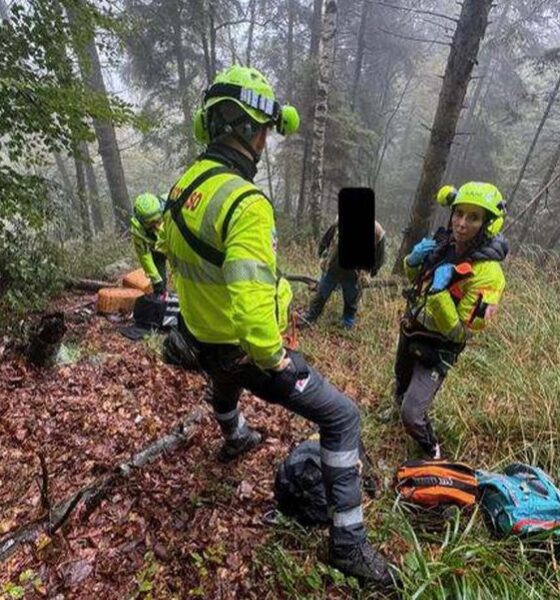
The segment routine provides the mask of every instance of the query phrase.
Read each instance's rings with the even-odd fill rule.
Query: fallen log
[[[315,288],[318,284],[318,280],[314,278],[308,276],[302,275],[294,275],[286,274],[282,276],[287,280],[293,282],[299,282],[304,283],[311,288]]]
[[[97,292],[100,288],[114,287],[118,287],[117,283],[98,280],[86,279],[70,279],[68,282],[68,286],[76,289],[91,292]]]
[[[23,543],[36,541],[41,533],[54,534],[68,519],[79,504],[83,503],[85,508],[82,519],[86,520],[99,505],[104,498],[119,484],[131,476],[134,471],[141,468],[166,452],[171,452],[191,441],[197,425],[202,420],[203,410],[196,410],[169,433],[132,456],[130,461],[122,463],[114,468],[110,473],[99,478],[89,485],[79,490],[65,501],[51,508],[48,513],[32,522],[24,525],[0,538],[0,562],[4,561]]]

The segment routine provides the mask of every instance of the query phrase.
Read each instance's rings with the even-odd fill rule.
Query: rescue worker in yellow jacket
[[[495,313],[505,287],[505,279],[501,265],[508,252],[508,243],[500,233],[506,212],[505,203],[499,190],[490,183],[468,182],[457,190],[451,186],[442,187],[435,198],[440,205],[452,207],[449,228],[441,228],[433,238],[423,238],[404,260],[405,273],[414,286],[408,291],[408,303],[406,312],[402,319],[395,367],[396,383],[395,399],[400,408],[400,415],[406,430],[420,445],[427,455],[433,458],[440,458],[441,450],[427,414],[433,400],[447,373],[458,357],[472,333],[483,329]]]
[[[273,205],[253,182],[259,158],[272,128],[284,135],[294,132],[300,123],[295,107],[279,105],[266,78],[254,68],[233,66],[219,74],[205,93],[202,107],[194,116],[195,137],[208,146],[172,188],[164,217],[165,249],[173,271],[183,320],[182,332],[198,350],[201,366],[212,381],[211,404],[225,440],[218,457],[223,461],[235,458],[261,443],[261,435],[249,427],[237,404],[243,387],[263,400],[278,404],[318,424],[320,431],[324,479],[332,515],[330,554],[332,564],[344,572],[386,586],[393,585],[393,576],[385,559],[368,543],[362,514],[359,463],[359,413],[355,404],[327,381],[296,352],[284,349],[282,334],[287,325],[291,292],[288,282],[278,275],[276,252],[277,241]]]
[[[160,295],[166,292],[166,257],[159,249],[159,240],[161,236],[163,225],[163,214],[165,202],[161,198],[149,193],[145,193],[138,196],[134,202],[134,212],[131,222],[130,230],[138,259],[146,275],[152,283],[153,293]]]

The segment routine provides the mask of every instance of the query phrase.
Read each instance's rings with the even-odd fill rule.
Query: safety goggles
[[[213,85],[205,91],[204,102],[208,101],[210,98],[219,97],[229,97],[240,101],[250,107],[258,110],[270,118],[271,122],[276,122],[280,116],[281,108],[279,103],[263,96],[250,89],[232,84],[227,84],[219,83]]]

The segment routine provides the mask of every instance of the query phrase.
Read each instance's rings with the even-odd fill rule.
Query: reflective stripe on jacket
[[[164,250],[174,272],[181,313],[188,328],[201,342],[239,344],[262,369],[276,367],[282,356],[282,332],[287,326],[291,290],[287,280],[277,277],[276,254],[276,234],[273,209],[270,203],[255,185],[234,173],[228,172],[215,175],[203,182],[184,200],[181,213],[189,230],[199,239],[223,253],[224,261],[222,267],[207,261],[198,254],[185,239],[173,219],[171,209],[164,213]],[[170,193],[170,201],[176,200],[184,189],[205,172],[221,164],[214,160],[203,158],[194,163],[179,180]],[[243,198],[233,211],[228,211],[242,194]]]

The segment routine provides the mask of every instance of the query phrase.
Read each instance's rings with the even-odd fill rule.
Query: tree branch
[[[191,441],[195,431],[195,427],[201,420],[203,414],[202,410],[196,410],[180,423],[168,434],[157,440],[132,456],[131,460],[119,465],[108,475],[99,478],[89,485],[82,488],[65,501],[52,508],[50,514],[25,525],[12,532],[0,539],[0,562],[6,560],[23,542],[34,542],[43,531],[52,534],[64,524],[81,501],[85,501],[86,509],[85,516],[88,517],[106,495],[110,491],[121,481],[131,476],[133,472],[167,452],[173,451],[182,445]]]
[[[410,36],[406,36],[392,32],[383,28],[377,27],[378,30],[383,32],[389,35],[402,39],[419,42],[428,43],[432,43],[440,45],[448,46],[452,45],[448,42],[442,42],[437,40],[418,38]]]
[[[455,23],[458,23],[458,19],[449,16],[442,13],[435,12],[426,10],[416,9],[411,9],[413,8],[399,6],[383,2],[378,0],[377,4],[383,6],[412,13],[423,14],[434,16],[441,18],[446,19]]]

